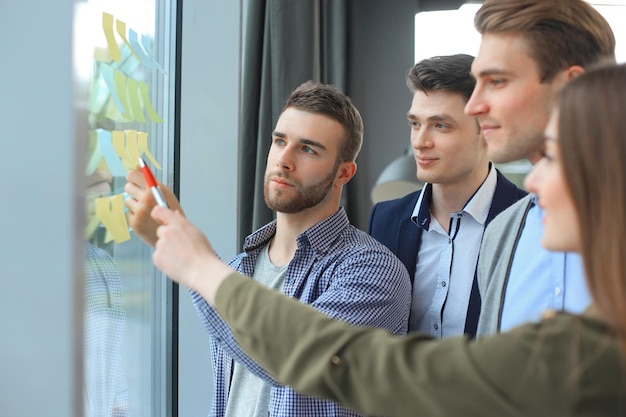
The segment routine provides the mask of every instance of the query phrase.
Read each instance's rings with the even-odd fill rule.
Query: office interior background
[[[27,0],[0,4],[2,149],[1,155],[3,240],[0,262],[0,319],[2,334],[0,345],[0,416],[90,416],[84,377],[90,365],[85,362],[86,318],[85,239],[112,256],[121,278],[124,321],[121,361],[128,394],[127,411],[130,416],[207,416],[212,392],[208,337],[196,316],[186,290],[171,283],[150,264],[151,249],[101,211],[97,222],[84,204],[89,174],[99,168],[113,170],[111,144],[117,135],[145,156],[159,179],[178,194],[187,216],[208,235],[221,257],[228,260],[239,251],[242,237],[268,218],[262,209],[250,211],[258,167],[247,153],[256,140],[266,134],[259,126],[271,129],[287,93],[308,78],[337,84],[350,96],[363,115],[365,130],[364,144],[358,160],[358,174],[347,188],[344,199],[351,222],[364,230],[373,201],[371,193],[385,167],[407,153],[410,138],[405,116],[411,99],[404,77],[417,58],[459,52],[476,54],[477,44],[468,43],[465,50],[452,51],[445,40],[459,38],[458,25],[439,25],[440,34],[423,36],[424,24],[416,13],[459,8],[465,2],[452,0],[108,0],[64,1]],[[274,37],[310,40],[295,56],[267,51],[274,61],[266,66],[258,64]],[[112,174],[111,190],[106,197],[111,212],[123,197],[123,164]],[[260,88],[254,81],[255,74],[274,95],[252,101],[250,94]],[[612,22],[618,21],[621,2],[602,1]],[[251,36],[252,22],[267,24],[265,35]],[[508,173],[522,178],[528,166],[511,166]],[[621,49],[624,30],[613,24]],[[309,67],[294,76],[290,71],[291,66]],[[253,112],[262,105],[270,104],[271,111]],[[254,149],[261,162],[266,148]],[[445,21],[457,18],[439,15]]]

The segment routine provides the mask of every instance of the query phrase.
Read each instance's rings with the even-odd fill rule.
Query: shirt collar
[[[531,194],[531,202],[530,207],[528,212],[529,217],[531,215],[535,216],[540,219],[543,217],[543,212],[542,208],[538,205],[538,198],[536,194],[532,193]]]
[[[425,230],[429,230],[430,221],[431,217],[430,212],[430,204],[432,197],[432,184],[426,183],[419,196],[411,217],[412,221]]]
[[[494,164],[490,163],[489,172],[485,180],[465,205],[462,211],[467,213],[472,216],[475,220],[481,224],[486,222],[497,183],[497,173]],[[425,230],[429,230],[431,216],[429,207],[432,199],[432,184],[426,183],[417,201],[411,217],[412,221]]]
[[[466,204],[463,210],[465,212],[472,216],[478,223],[484,225],[487,219],[497,184],[497,174],[494,166],[491,162],[489,172],[485,180]]]
[[[342,206],[334,214],[312,226],[297,237],[298,247],[308,243],[314,249],[319,252],[324,253],[333,245],[336,239],[350,224],[346,212]],[[244,238],[243,251],[248,252],[258,250],[268,243],[271,238],[276,234],[276,219]]]

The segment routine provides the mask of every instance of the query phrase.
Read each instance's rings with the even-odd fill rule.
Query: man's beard
[[[315,206],[325,199],[328,195],[333,185],[338,168],[338,163],[333,170],[328,176],[317,183],[303,187],[299,182],[294,182],[293,186],[298,194],[294,197],[290,198],[282,198],[283,190],[273,190],[273,199],[269,194],[270,175],[266,177],[264,185],[264,197],[266,205],[274,211],[278,212],[291,214],[300,212]],[[293,181],[289,176],[281,173],[272,176],[282,178]]]

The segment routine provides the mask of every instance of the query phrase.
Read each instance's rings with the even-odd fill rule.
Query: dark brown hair
[[[349,98],[343,92],[333,85],[317,83],[312,81],[307,81],[295,89],[291,94],[283,107],[283,111],[288,108],[292,107],[307,112],[324,115],[336,121],[343,126],[345,133],[343,142],[338,148],[338,158],[339,162],[354,161],[358,154],[362,145],[363,137],[363,122],[360,114]]]
[[[421,91],[427,94],[432,91],[446,91],[460,94],[466,103],[470,98],[476,83],[474,77],[471,76],[471,67],[474,57],[466,54],[455,54],[457,55],[437,56],[423,60],[415,64],[407,73],[407,85],[412,92]]]

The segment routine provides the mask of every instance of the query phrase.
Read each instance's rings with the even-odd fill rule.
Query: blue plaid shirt
[[[407,332],[411,298],[411,285],[405,266],[383,245],[364,232],[351,225],[344,210],[340,208],[335,214],[308,229],[297,238],[297,250],[288,267],[282,292],[331,316],[358,325],[384,328],[395,334],[401,335]],[[241,350],[234,339],[228,326],[198,293],[192,292],[192,298],[201,320],[210,334],[215,390],[210,416],[221,417],[225,415],[234,358],[250,371],[272,385],[269,409],[271,416],[294,417],[351,417],[360,415],[355,412],[328,401],[302,395],[285,386],[278,385],[275,380]],[[274,235],[276,231],[276,222],[271,222],[246,238],[243,252],[232,260],[230,265],[241,273],[252,276],[258,254]]]

